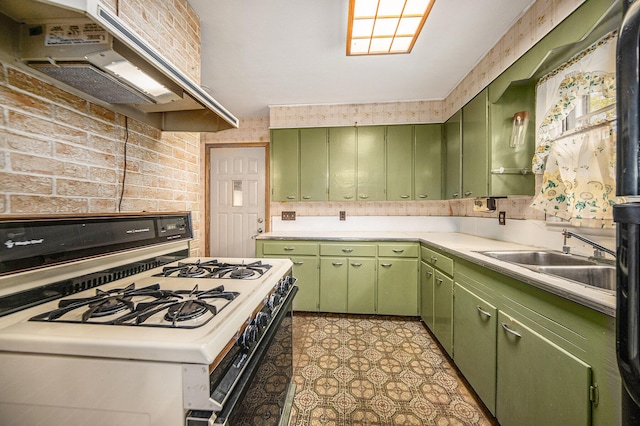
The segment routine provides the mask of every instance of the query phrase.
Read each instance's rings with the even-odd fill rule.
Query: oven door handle
[[[269,328],[261,340],[253,355],[247,364],[241,376],[224,402],[222,411],[217,414],[216,424],[224,424],[234,409],[239,400],[243,397],[248,390],[248,385],[251,380],[260,366],[262,360],[266,354],[271,342],[275,336],[282,322],[289,312],[291,307],[292,302],[298,290],[298,286],[293,286],[290,291],[285,300],[280,306],[279,312],[276,315]]]

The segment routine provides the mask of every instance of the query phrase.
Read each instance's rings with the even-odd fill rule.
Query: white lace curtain
[[[575,226],[600,227],[612,227],[612,205],[619,201],[615,197],[615,124],[607,124],[615,110],[602,118],[606,125],[598,124],[593,128],[563,135],[563,121],[585,96],[596,92],[606,98],[615,98],[615,51],[617,36],[615,32],[608,35],[576,56],[568,63],[541,79],[536,89],[536,148],[532,163],[533,173],[542,174],[542,185],[531,206],[546,213],[568,220]]]

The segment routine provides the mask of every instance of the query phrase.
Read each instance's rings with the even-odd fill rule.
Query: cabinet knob
[[[297,196],[290,195],[285,198],[290,199],[295,199],[296,197]]]
[[[369,196],[364,194],[359,196],[361,197],[359,198],[364,199],[368,199],[369,197]]]
[[[404,249],[393,249],[392,251],[395,253],[403,253],[404,251]]]
[[[468,197],[473,194],[472,193],[471,191],[466,191],[468,192],[464,192],[464,196],[467,197]]]
[[[410,198],[410,196],[405,194],[403,195],[401,195],[400,198],[406,199]]]
[[[293,264],[299,266],[304,264],[304,262],[302,261],[295,261],[297,262],[293,262]]]
[[[438,258],[434,256],[431,256],[430,259],[431,262],[433,263],[437,262]]]
[[[351,263],[351,266],[355,267],[359,267],[362,266],[362,263]]]
[[[418,194],[418,198],[419,198],[423,199],[428,198],[428,195],[426,194]]]
[[[284,247],[284,250],[287,251],[293,251],[294,249],[294,247]]]
[[[351,195],[346,195],[342,197],[345,199],[351,199],[354,197]]]
[[[310,196],[306,195],[302,197],[302,198],[307,200],[313,198]]]
[[[341,262],[332,262],[332,265],[335,266],[341,266],[344,264]]]
[[[380,265],[387,268],[392,266],[392,263],[383,263]]]
[[[351,248],[344,248],[341,250],[345,253],[349,253],[353,252],[353,249]]]
[[[427,277],[429,277],[433,276],[433,272],[429,271],[426,272]]]
[[[435,280],[438,284],[442,284],[443,283],[443,279],[439,278],[436,278]]]

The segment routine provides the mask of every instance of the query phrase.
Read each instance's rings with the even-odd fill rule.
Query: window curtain
[[[607,124],[610,119],[615,117],[615,111],[590,119],[589,128],[563,134],[563,122],[585,95],[596,93],[608,98],[615,98],[615,52],[617,33],[613,31],[561,67],[541,79],[536,88],[536,148],[532,163],[534,173],[542,175],[542,186],[531,207],[570,221],[573,226],[600,227],[613,227],[612,205],[620,201],[615,198],[615,124]]]

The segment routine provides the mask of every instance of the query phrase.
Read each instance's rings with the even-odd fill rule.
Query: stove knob
[[[259,327],[264,328],[268,323],[271,315],[266,312],[261,311],[257,313],[255,320],[256,323]]]
[[[281,302],[281,298],[282,299],[280,295],[276,293],[275,293],[271,295],[269,301],[269,306],[272,310],[276,308]]]
[[[245,349],[249,349],[257,340],[257,327],[252,324],[247,326],[241,336],[239,341],[241,348]]]

